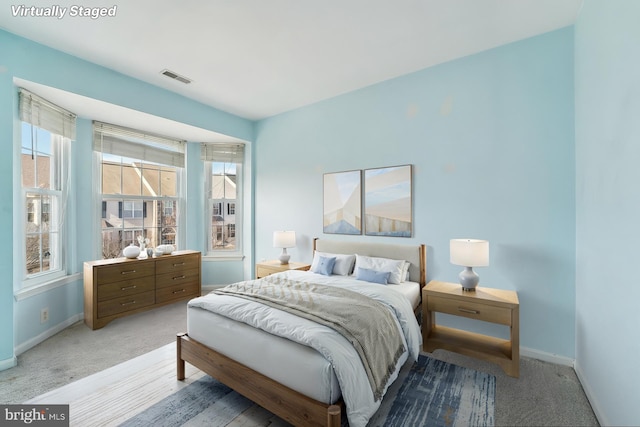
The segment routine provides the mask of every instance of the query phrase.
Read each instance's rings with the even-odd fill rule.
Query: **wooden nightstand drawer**
[[[483,304],[470,301],[462,301],[455,299],[431,296],[427,296],[427,307],[429,311],[433,311],[495,323],[511,326],[511,309]]]

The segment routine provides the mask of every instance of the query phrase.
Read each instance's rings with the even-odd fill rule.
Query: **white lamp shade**
[[[467,239],[452,239],[450,242],[450,262],[453,264],[468,267],[474,267],[489,266],[489,242],[485,240]]]
[[[277,248],[291,248],[296,246],[296,240],[295,231],[275,231],[273,234],[273,246]]]

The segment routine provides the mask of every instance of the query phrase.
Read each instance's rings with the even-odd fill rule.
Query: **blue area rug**
[[[495,376],[454,365],[422,355],[414,365],[403,370],[395,386],[390,388],[379,410],[370,421],[370,426],[494,426]],[[237,416],[252,406],[252,402],[210,377],[206,376],[152,406],[136,416],[126,421],[122,426],[180,426],[185,424],[206,425],[214,427],[226,426]]]

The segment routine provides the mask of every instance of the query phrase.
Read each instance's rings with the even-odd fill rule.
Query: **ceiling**
[[[31,0],[27,6],[50,7],[55,4],[64,8],[72,5],[116,7],[114,16],[94,19],[70,16],[71,8],[63,18],[47,17],[13,16],[17,2],[0,10],[0,28],[32,40],[245,118],[255,120],[271,116],[379,82],[501,45],[571,25],[575,22],[583,0],[220,0],[147,0],[123,1]],[[193,80],[191,84],[184,84],[160,74],[165,68]]]

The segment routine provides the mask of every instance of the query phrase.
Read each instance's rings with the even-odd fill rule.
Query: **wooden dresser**
[[[201,253],[197,251],[184,250],[155,258],[139,259],[119,258],[84,262],[84,322],[92,329],[99,329],[111,321],[118,318],[182,300],[194,298],[201,295]]]

